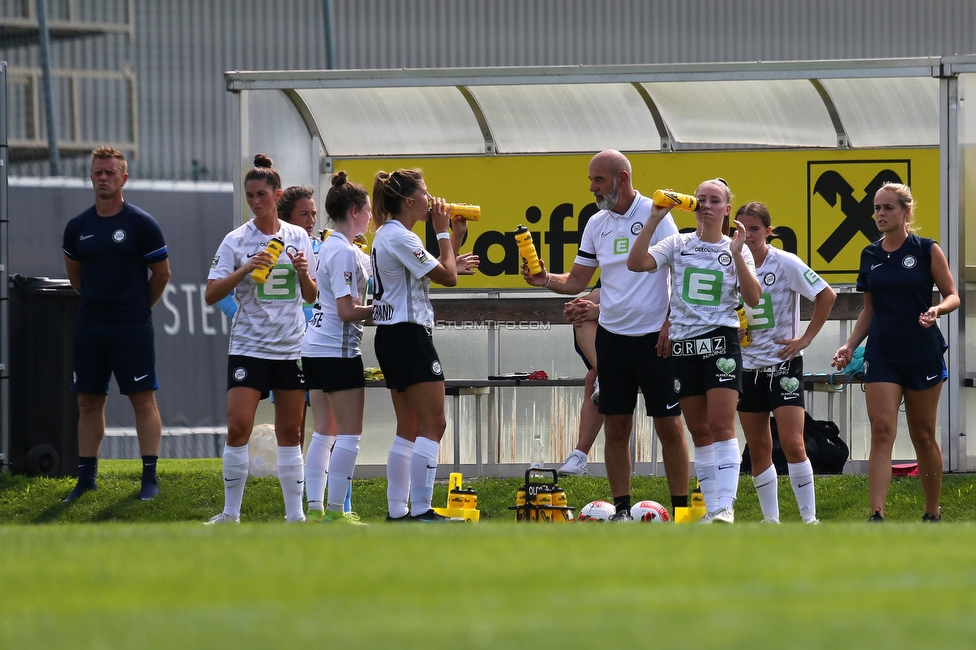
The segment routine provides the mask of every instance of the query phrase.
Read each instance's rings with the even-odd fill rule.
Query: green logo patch
[[[794,377],[782,377],[779,382],[784,391],[791,393],[795,393],[799,387],[800,383],[798,379]]]
[[[822,280],[819,275],[814,271],[812,269],[808,269],[803,275],[804,278],[812,287]]]
[[[721,357],[716,360],[716,366],[721,372],[725,374],[729,374],[733,373],[737,365],[735,359]]]
[[[297,298],[297,275],[294,268],[291,264],[283,265],[274,266],[265,284],[257,284],[257,295],[259,300],[293,300]]]
[[[620,238],[613,241],[614,249],[614,254],[629,254],[630,240],[627,238]]]
[[[696,305],[719,306],[721,298],[723,275],[721,271],[706,269],[686,268],[683,277],[682,298],[686,303]]]
[[[775,320],[771,296],[769,293],[762,293],[760,301],[755,307],[746,306],[745,309],[750,330],[761,330],[770,329],[775,326]]]

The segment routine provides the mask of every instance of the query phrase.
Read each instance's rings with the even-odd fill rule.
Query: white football
[[[634,521],[638,522],[661,523],[668,523],[671,519],[669,512],[665,507],[656,501],[648,500],[638,502],[631,507],[631,515]]]
[[[587,504],[581,509],[577,518],[577,522],[595,522],[606,521],[617,512],[614,504],[601,500],[597,500]]]

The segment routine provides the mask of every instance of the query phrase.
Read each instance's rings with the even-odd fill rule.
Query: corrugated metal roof
[[[74,0],[75,20],[122,24],[116,31],[52,42],[52,65],[63,70],[132,71],[136,90],[133,98],[124,83],[87,82],[77,85],[77,133],[73,134],[65,80],[58,84],[61,137],[101,141],[132,138],[137,152],[131,166],[133,178],[232,180],[232,101],[221,76],[227,70],[317,69],[326,68],[325,5],[331,1],[336,67],[345,68],[457,67],[846,59],[976,53],[976,4],[970,0],[531,0],[291,0],[282,3],[268,0]],[[6,27],[34,4],[4,0],[0,4],[0,56],[14,67],[40,68],[37,45],[16,45],[15,32]],[[28,127],[23,109],[11,105],[10,138],[14,141]],[[47,175],[47,162],[11,165],[13,175]],[[89,162],[83,157],[66,161],[66,174],[85,177]],[[51,20],[64,20],[63,3],[52,3]],[[25,87],[10,87],[11,102],[25,98]],[[126,31],[132,6],[133,37]]]

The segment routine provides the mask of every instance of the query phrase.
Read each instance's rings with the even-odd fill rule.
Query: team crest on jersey
[[[237,367],[233,373],[233,377],[236,381],[240,382],[244,380],[247,376],[246,370],[242,367]]]
[[[903,267],[907,269],[911,269],[915,267],[917,263],[917,259],[912,255],[907,255],[903,258],[901,263]]]
[[[126,238],[126,234],[124,230],[119,229],[114,231],[112,235],[112,240],[117,243],[122,243]]]
[[[732,262],[732,256],[727,252],[721,252],[718,257],[718,262],[723,266],[729,266]]]
[[[680,393],[681,387],[681,383],[678,379],[674,379],[673,388],[674,386],[674,390],[675,394]]]
[[[285,247],[285,252],[292,256],[296,255],[298,251],[297,247],[293,245],[289,245]]]
[[[770,286],[775,283],[776,277],[774,273],[770,272],[765,274],[763,278],[763,282],[766,286]]]
[[[343,272],[344,281],[347,286],[351,286],[352,280],[352,273],[348,271],[344,271],[346,272]]]
[[[413,251],[413,254],[417,260],[421,263],[425,263],[429,260],[429,256],[427,252],[424,248],[420,248]]]
[[[630,229],[632,234],[636,236],[641,232],[643,228],[643,224],[639,221],[632,224]]]
[[[438,360],[433,361],[431,366],[431,370],[434,375],[442,375],[442,367]]]

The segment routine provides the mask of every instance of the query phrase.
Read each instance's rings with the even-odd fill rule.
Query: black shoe
[[[621,523],[626,522],[630,522],[635,521],[628,510],[624,509],[617,512],[613,515],[609,517],[608,521],[613,522]]]
[[[428,511],[420,515],[409,517],[410,521],[425,523],[462,523],[465,521],[460,518],[452,518],[443,516],[437,513],[433,509],[429,509]]]
[[[83,484],[79,482],[71,492],[71,493],[62,500],[62,503],[69,503],[79,498],[84,493],[97,489],[97,484],[93,483],[89,484]]]
[[[941,522],[941,508],[940,506],[937,516],[930,513],[925,513],[922,518],[922,523],[937,523]]]
[[[880,510],[876,511],[869,517],[868,522],[870,523],[883,522],[884,520],[883,516],[881,515]]]
[[[142,501],[151,501],[159,493],[159,489],[156,483],[143,483],[140,491],[139,498]]]
[[[385,522],[410,522],[410,517],[409,513],[400,517],[393,517],[387,514]]]

